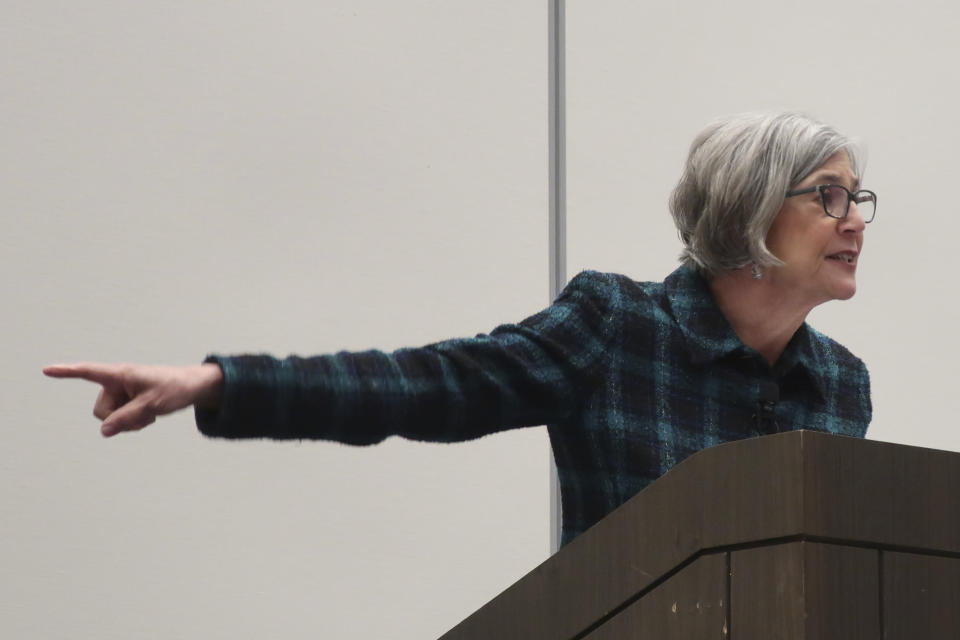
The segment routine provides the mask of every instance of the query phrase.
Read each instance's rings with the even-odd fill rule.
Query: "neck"
[[[722,313],[743,342],[757,351],[773,366],[793,336],[802,324],[812,307],[801,303],[791,297],[790,292],[777,287],[769,272],[759,280],[753,279],[749,267],[719,274],[710,283],[710,287]]]

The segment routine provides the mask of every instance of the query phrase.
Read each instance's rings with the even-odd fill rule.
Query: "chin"
[[[833,299],[838,300],[848,300],[854,296],[856,292],[856,282],[839,287],[834,291]]]
[[[855,292],[855,290],[851,290],[835,297],[836,300],[841,300],[841,301],[850,299],[854,296]]]

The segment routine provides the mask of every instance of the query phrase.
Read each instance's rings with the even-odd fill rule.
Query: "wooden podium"
[[[960,636],[960,454],[801,431],[719,445],[691,456],[444,635],[442,640],[671,640],[675,639],[764,640],[957,640]]]

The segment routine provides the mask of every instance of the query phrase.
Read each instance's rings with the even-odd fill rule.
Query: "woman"
[[[717,443],[799,427],[863,437],[871,417],[868,371],[860,360],[804,322],[811,309],[825,301],[852,297],[865,224],[873,218],[876,195],[859,189],[857,150],[851,141],[828,126],[796,114],[742,115],[709,126],[693,143],[682,177],[671,198],[671,209],[684,245],[683,265],[661,283],[636,282],[620,275],[585,272],[575,277],[551,307],[515,325],[503,325],[489,334],[385,354],[377,351],[277,360],[268,356],[208,357],[203,365],[182,368],[85,364],[46,367],[47,375],[90,379],[103,387],[94,409],[105,436],[142,428],[159,416],[194,404],[199,429],[208,436],[330,439],[353,444],[373,444],[391,435],[434,441],[463,440],[514,427],[547,424],[561,480],[564,545],[692,452]]]

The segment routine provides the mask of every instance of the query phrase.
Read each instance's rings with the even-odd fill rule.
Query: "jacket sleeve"
[[[440,442],[465,440],[506,429],[556,422],[576,407],[599,377],[605,352],[615,337],[619,285],[613,276],[586,271],[575,277],[551,306],[517,324],[501,325],[488,335],[443,341],[420,348],[406,348],[390,353],[372,351],[279,359],[264,355],[210,356],[205,361],[217,363],[224,372],[224,389],[220,407],[214,411],[196,409],[197,426],[207,436],[231,438],[324,439],[359,445],[376,443],[391,435]]]

